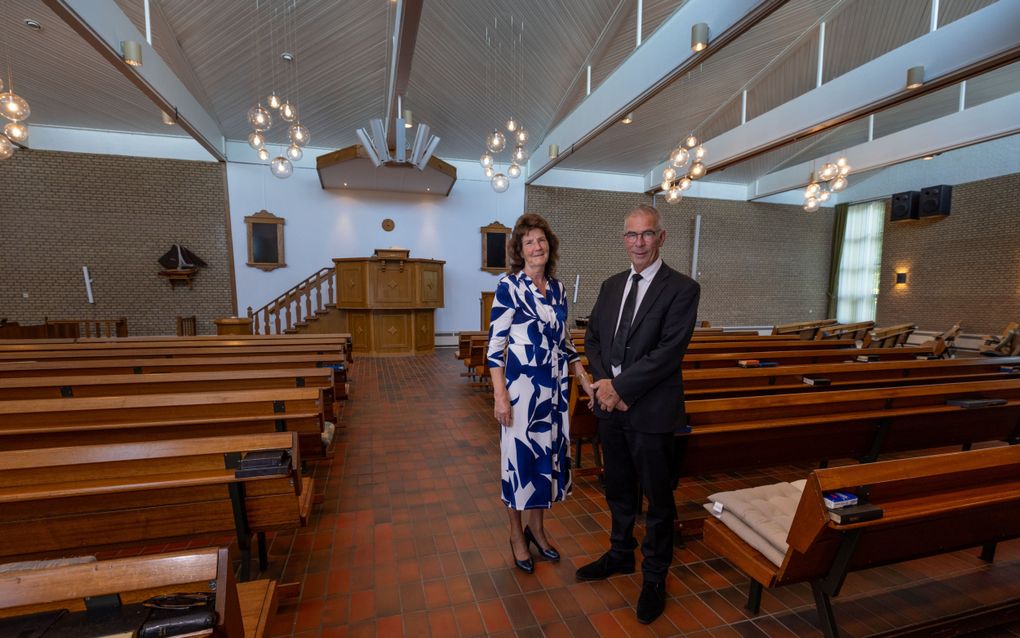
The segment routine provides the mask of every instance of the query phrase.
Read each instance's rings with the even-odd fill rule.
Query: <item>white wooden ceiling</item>
[[[296,96],[303,123],[312,130],[312,147],[339,148],[356,143],[355,129],[384,114],[388,47],[394,4],[389,0],[151,0],[154,48],[216,121],[227,139],[244,140],[249,132],[245,111],[273,88],[283,95]],[[481,153],[483,136],[512,112],[530,130],[532,147],[552,125],[585,97],[585,64],[591,64],[593,89],[635,49],[638,0],[425,0],[404,104],[419,122],[427,122],[442,140],[436,155],[445,159],[476,159]],[[691,129],[708,139],[740,124],[741,92],[746,89],[748,120],[814,88],[817,75],[818,21],[827,22],[822,79],[835,77],[928,32],[932,0],[790,0],[771,15],[637,109],[635,123],[615,125],[565,159],[559,167],[640,175],[663,160],[676,142]],[[184,135],[178,128],[162,125],[158,109],[39,0],[4,0],[0,6],[0,61],[8,50],[16,89],[32,104],[31,124]],[[867,125],[860,120],[807,138],[708,176],[713,181],[747,183],[768,172],[866,141]],[[957,107],[959,90],[951,86],[875,115],[874,135],[887,134],[945,114]],[[1020,66],[1012,65],[967,82],[967,106],[1020,90]],[[686,0],[642,0],[642,37],[646,38]],[[938,22],[942,26],[991,4],[995,0],[940,0]],[[115,0],[117,6],[144,32],[143,0]],[[522,47],[509,44],[509,17],[524,24]],[[297,80],[279,56],[285,49],[297,54]],[[26,17],[40,21],[44,29],[35,32],[22,24]],[[493,45],[485,45],[485,27],[497,33]],[[271,130],[269,141],[283,141],[283,132]],[[523,69],[523,83],[514,82],[514,67]]]

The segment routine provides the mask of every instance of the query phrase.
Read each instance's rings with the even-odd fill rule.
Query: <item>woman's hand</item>
[[[512,411],[508,391],[494,393],[494,415],[498,423],[504,427],[510,427],[512,424]]]

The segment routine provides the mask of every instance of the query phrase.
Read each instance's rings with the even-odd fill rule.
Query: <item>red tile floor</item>
[[[647,627],[636,623],[633,610],[641,584],[639,573],[595,583],[575,583],[574,570],[607,549],[609,515],[596,478],[578,478],[573,495],[548,513],[546,529],[565,559],[558,564],[536,561],[536,573],[527,576],[511,567],[505,511],[498,492],[498,432],[491,414],[491,395],[469,385],[451,351],[441,350],[431,355],[394,358],[357,358],[351,369],[351,398],[345,407],[334,459],[313,467],[320,497],[307,528],[272,538],[268,576],[301,583],[300,597],[282,601],[271,631],[272,637],[353,636],[713,636],[819,636],[810,590],[805,584],[765,592],[760,616],[744,611],[747,578],[695,540],[676,550],[667,589],[669,598],[663,617]],[[1000,545],[994,566],[983,564],[972,550],[851,574],[834,608],[844,636],[861,636],[1020,596],[1020,540]],[[788,467],[765,473],[715,476],[683,486],[677,501],[689,502],[713,491],[803,476],[808,469]],[[983,635],[1020,636],[1020,624]]]

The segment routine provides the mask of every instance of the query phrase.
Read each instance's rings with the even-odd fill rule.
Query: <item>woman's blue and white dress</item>
[[[512,427],[501,427],[501,452],[502,498],[509,508],[519,510],[551,507],[551,502],[562,501],[572,489],[568,413],[568,368],[579,357],[569,338],[566,325],[567,305],[564,288],[558,280],[550,278],[547,284],[547,295],[543,296],[529,276],[522,272],[503,276],[497,285],[492,306],[487,367],[504,367],[513,415]]]

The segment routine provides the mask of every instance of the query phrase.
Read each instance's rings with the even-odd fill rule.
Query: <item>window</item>
[[[846,227],[839,266],[836,318],[842,323],[847,323],[874,320],[876,316],[877,301],[879,288],[882,242],[886,204],[883,200],[852,205],[847,210]]]
[[[248,266],[268,271],[286,266],[284,258],[284,228],[285,220],[272,214],[264,209],[255,214],[244,218],[247,230]]]

